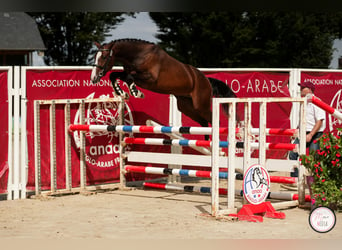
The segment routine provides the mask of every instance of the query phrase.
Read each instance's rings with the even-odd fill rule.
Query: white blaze
[[[96,76],[96,68],[98,67],[94,66],[91,73],[91,80],[95,80]],[[96,55],[95,61],[95,65],[98,65],[99,58],[102,56],[102,52],[99,51]]]

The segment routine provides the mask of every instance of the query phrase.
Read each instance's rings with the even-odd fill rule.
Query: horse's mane
[[[130,38],[122,38],[124,39],[120,39],[112,40],[111,43],[127,42],[141,43],[154,44],[153,42],[148,41],[140,39]]]

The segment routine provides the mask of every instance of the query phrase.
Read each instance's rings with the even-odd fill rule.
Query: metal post
[[[251,121],[252,119],[251,114],[252,116],[251,107],[251,102],[245,102],[244,105],[244,146],[243,165],[243,173],[245,174],[246,171],[251,164],[251,148],[252,134],[251,129],[252,131]],[[247,204],[248,202],[243,195],[243,204]]]
[[[86,154],[85,149],[86,151],[86,145],[85,134],[84,132],[80,132],[80,186],[81,190],[84,190],[86,186],[86,163],[85,158]],[[79,107],[80,111],[80,124],[85,124],[85,104],[84,100],[82,100]]]
[[[56,178],[56,121],[55,116],[56,118],[56,112],[55,103],[53,100],[50,106],[50,170],[51,182],[50,184],[52,193],[56,192],[57,187]]]
[[[35,130],[34,137],[35,159],[35,194],[38,195],[41,193],[41,159],[40,140],[40,105],[39,101],[34,101],[34,132]]]
[[[227,186],[228,190],[227,195],[227,205],[228,213],[234,213],[236,212],[235,205],[235,168],[236,146],[236,136],[235,132],[236,124],[236,108],[237,102],[233,102],[229,104],[229,105],[228,138],[227,138],[229,143],[228,146],[228,181]]]
[[[266,168],[266,127],[267,105],[266,101],[262,101],[264,102],[260,102],[259,113],[259,164],[264,167]]]
[[[300,113],[299,117],[300,121],[299,132],[299,155],[305,154],[306,152],[306,114],[307,100],[306,98],[302,98],[303,100],[300,104]],[[305,204],[305,200],[304,171],[304,166],[300,164],[299,163],[298,176],[298,201],[300,205],[304,205]]]
[[[12,184],[13,190],[13,199],[19,199],[20,195],[19,195],[20,163],[20,142],[19,138],[20,110],[20,67],[16,66],[15,68],[14,66],[14,89],[15,93],[13,99],[14,116],[13,119],[13,133],[14,137],[13,152],[13,186]],[[11,118],[11,116],[13,114],[9,114]]]
[[[179,113],[177,106],[177,102],[176,98],[172,95],[170,95],[169,100],[170,100],[169,105],[169,126],[181,126],[182,124],[182,115],[180,111]],[[182,147],[178,146],[171,146],[171,154],[181,154],[182,152]],[[168,175],[168,182],[180,182],[182,178],[179,176],[174,176],[170,175],[169,177]],[[174,168],[181,169],[182,167],[182,165],[178,165],[168,164],[169,168]]]
[[[125,155],[125,147],[123,143],[123,133],[119,133],[119,147],[120,167],[120,184],[121,188],[127,187],[126,186],[125,171],[124,166],[125,168],[125,160],[126,162]],[[125,105],[125,99],[121,98],[120,99],[118,106],[119,124],[120,125],[124,125]]]
[[[12,84],[13,76],[12,67],[10,67],[8,71],[8,77],[7,81],[8,89],[8,167],[9,165],[8,174],[8,183],[7,188],[8,192],[7,197],[8,201],[13,199],[13,167],[12,169],[13,163],[13,153],[14,155],[13,148],[13,122],[12,118],[13,108],[12,110],[13,104],[13,97],[16,93],[16,92],[13,88],[13,82]]]
[[[65,179],[66,177],[65,183],[66,181],[65,186],[66,190],[67,190],[71,191],[72,187],[71,165],[71,137],[68,130],[69,129],[70,121],[70,100],[67,100],[67,102],[65,106],[64,107],[65,127],[64,130],[65,128]]]
[[[217,98],[213,98],[212,105],[212,156],[211,158],[212,162],[211,193],[211,205],[212,203],[211,212],[212,216],[217,216],[219,211],[219,122],[220,108],[219,103]]]
[[[20,199],[26,199],[26,189],[28,174],[28,164],[27,143],[27,130],[26,126],[27,118],[27,109],[26,88],[26,76],[26,72],[25,70],[21,70],[21,66],[20,68],[21,80],[20,92],[21,96],[21,111],[20,109],[21,116],[20,123],[21,121],[21,126],[20,130],[21,134],[20,157],[21,161],[20,164],[21,178],[20,183],[21,195]]]
[[[244,154],[243,158],[244,162],[243,167],[243,173],[245,173],[245,172],[250,165],[251,160],[250,155],[251,157],[251,143],[252,139],[251,126],[251,103],[249,102],[245,102],[244,105],[244,150]]]

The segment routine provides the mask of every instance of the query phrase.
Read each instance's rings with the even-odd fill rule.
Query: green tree
[[[103,42],[109,31],[113,29],[118,24],[124,20],[123,13],[116,12],[112,13],[102,12],[59,12],[55,13],[51,12],[45,13],[27,13],[37,20],[36,21],[47,50],[44,57],[44,62],[48,65],[85,65],[90,63],[90,56],[93,55],[95,51],[93,46],[94,41]]]
[[[184,62],[199,67],[290,67],[327,68],[332,58],[333,48],[332,49],[333,40],[342,37],[342,13],[315,13],[293,12],[268,12],[257,11],[253,12],[208,12],[194,13],[190,12],[180,13],[163,13],[151,12],[150,16],[158,26],[157,38],[161,40],[160,45],[173,56]]]

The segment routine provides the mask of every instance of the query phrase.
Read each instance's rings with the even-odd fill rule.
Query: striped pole
[[[308,96],[307,94],[307,99],[310,103],[310,101],[314,104],[327,112],[331,115],[340,120],[342,120],[342,113],[337,110],[334,108],[330,106],[317,97],[311,94],[309,94]]]
[[[194,177],[211,178],[211,172],[209,171],[192,170],[180,169],[165,168],[153,167],[138,166],[130,165],[126,165],[124,169],[128,172],[133,172],[149,174],[173,175]],[[296,184],[298,178],[294,177],[276,176],[270,176],[270,179],[271,183],[295,184]],[[219,178],[222,179],[227,179],[228,177],[228,173],[226,172],[219,172]],[[239,173],[235,174],[237,180],[243,180],[243,175]]]
[[[112,125],[85,125],[73,124],[69,126],[69,130],[73,131],[77,130],[89,132],[106,132],[104,131],[110,132],[133,133],[150,133],[159,134],[163,133],[168,134],[173,133],[188,134],[207,135],[211,135],[212,131],[212,127],[194,127],[172,126],[174,127],[168,126],[142,126],[116,125],[118,126]],[[220,133],[224,134],[228,134],[228,128],[220,128]]]
[[[192,170],[180,169],[164,168],[152,167],[136,166],[130,165],[126,165],[124,169],[128,172],[135,172],[149,174],[173,175],[180,176],[198,177],[207,178],[211,178],[211,172],[209,171]],[[223,179],[227,179],[228,177],[228,173],[224,172],[220,172],[219,177],[219,178]],[[242,180],[242,174],[236,174],[236,176],[240,175],[239,179],[240,177]]]
[[[211,188],[209,187],[192,186],[188,185],[172,184],[158,183],[144,182],[143,185],[145,187],[158,189],[167,190],[181,191],[188,192],[194,192],[199,193],[210,194],[211,192]],[[269,192],[267,199],[288,200],[292,201],[294,200],[298,200],[298,194],[293,193],[273,192]],[[223,188],[219,188],[219,194],[222,195],[227,195],[227,189]],[[235,190],[235,195],[242,196],[243,196],[243,191],[241,190]],[[311,199],[310,195],[305,195],[305,201],[310,203]]]
[[[133,133],[143,133],[166,134],[177,133],[182,134],[205,135],[212,135],[212,127],[189,127],[177,126],[173,127],[169,126],[144,126],[114,125],[90,125],[72,124],[68,127],[70,131],[100,132],[110,132]],[[271,128],[267,128],[265,133],[269,135],[290,136],[295,136],[299,133],[297,129],[289,129]],[[221,135],[227,135],[228,131],[228,128],[220,128],[219,131]],[[255,135],[259,133],[259,128],[252,128],[251,133]],[[243,128],[236,128],[236,133],[243,133]]]
[[[212,147],[212,141],[200,140],[177,139],[173,139],[151,138],[135,138],[127,137],[123,139],[126,144],[152,145],[164,145],[191,146],[208,147]],[[298,144],[280,143],[266,143],[266,150],[288,150],[297,152],[298,148]],[[219,147],[224,148],[228,147],[228,141],[219,141]],[[259,143],[251,143],[251,149],[259,149]],[[237,142],[236,145],[237,148],[244,148],[244,142]]]

